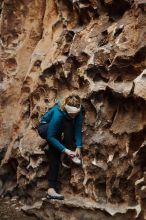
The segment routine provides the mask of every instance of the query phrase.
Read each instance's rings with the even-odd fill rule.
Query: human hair
[[[78,108],[79,108],[81,104],[81,100],[79,96],[77,95],[71,94],[73,95],[69,95],[69,96],[65,98],[60,107],[62,111],[63,110],[64,112],[65,109],[64,107],[67,103],[67,105],[72,106]]]

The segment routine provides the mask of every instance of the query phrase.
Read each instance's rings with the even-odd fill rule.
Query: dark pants
[[[53,146],[48,142],[49,146],[49,154],[48,152],[49,158],[49,174],[48,179],[49,183],[49,187],[52,188],[56,189],[58,184],[58,179],[60,163],[61,156],[61,152]],[[75,146],[74,135],[74,128],[73,119],[65,119],[62,124],[61,133],[64,133],[63,134],[63,138],[61,141],[61,135],[60,133],[60,137],[58,136],[59,141],[67,148],[73,150]],[[47,124],[43,125],[41,125],[40,128],[42,134],[43,138],[45,138],[47,133]]]

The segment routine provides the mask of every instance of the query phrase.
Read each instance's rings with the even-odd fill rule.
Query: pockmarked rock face
[[[9,197],[18,196],[20,200],[28,204],[22,209],[43,219],[97,219],[124,219],[146,219],[146,201],[146,164],[145,160],[146,148],[146,39],[146,18],[145,1],[122,0],[118,1],[109,0],[91,1],[75,0],[55,0],[35,0],[17,1],[5,0],[0,2],[1,46],[0,83],[0,101],[1,105],[0,116],[0,158],[1,162],[0,175],[0,195]],[[48,185],[47,177],[48,173],[48,159],[46,142],[38,136],[36,127],[41,117],[56,101],[73,92],[79,94],[82,99],[84,110],[83,139],[83,169],[72,167],[71,171],[61,166],[60,178],[61,184],[61,191],[67,199],[63,202],[56,202],[42,201],[41,198],[45,196]]]
[[[134,92],[135,95],[140,97],[144,99],[145,101],[146,99],[146,82],[145,84],[146,78],[146,68],[134,81],[135,85]]]

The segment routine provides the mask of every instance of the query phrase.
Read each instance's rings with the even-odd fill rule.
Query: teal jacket
[[[50,144],[57,148],[59,151],[64,152],[67,148],[62,144],[60,142],[56,137],[59,132],[61,128],[62,121],[66,118],[69,118],[69,116],[67,113],[67,112],[61,110],[60,108],[60,104],[59,103],[55,105],[54,105],[49,111],[45,113],[43,117],[41,119],[41,124],[43,124],[48,123],[47,140]],[[77,116],[76,116],[74,120],[75,130],[74,137],[75,135],[75,145],[77,148],[81,148],[82,146],[82,121],[83,119],[82,112],[81,110]]]

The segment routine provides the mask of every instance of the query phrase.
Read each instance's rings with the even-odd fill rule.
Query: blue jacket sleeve
[[[53,111],[51,110],[53,109],[50,110],[43,115],[41,119],[41,123],[49,123],[50,120],[52,116]]]
[[[82,111],[80,111],[79,115],[76,117],[75,122],[75,143],[76,147],[80,148],[81,146],[82,148],[82,128],[83,118]]]
[[[63,152],[66,150],[65,146],[60,143],[55,137],[59,130],[61,126],[62,120],[63,119],[61,114],[57,111],[54,111],[52,115],[52,117],[49,123],[48,127],[47,136],[47,140],[49,143],[60,151]]]

